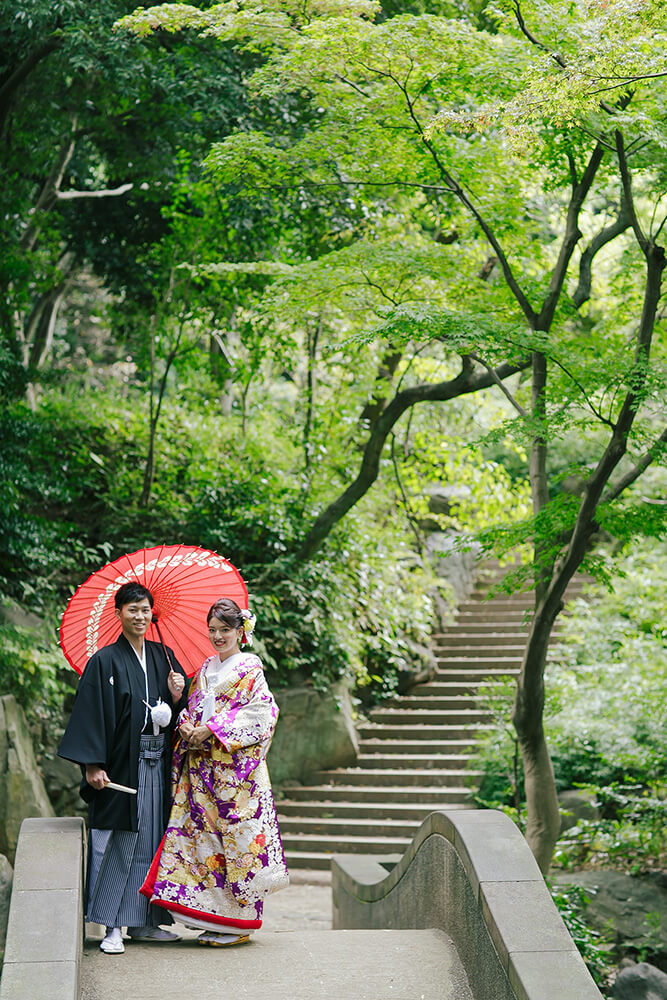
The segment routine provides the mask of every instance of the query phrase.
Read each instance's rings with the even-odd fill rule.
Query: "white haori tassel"
[[[158,698],[157,704],[151,708],[151,714],[153,725],[153,733],[156,737],[159,733],[160,728],[164,728],[169,725],[172,717],[172,711],[169,705]]]

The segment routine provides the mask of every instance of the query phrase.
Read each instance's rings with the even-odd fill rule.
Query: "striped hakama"
[[[89,833],[87,905],[86,920],[110,927],[140,927],[174,923],[171,915],[163,909],[152,905],[138,892],[163,837],[163,818],[164,782],[161,761],[165,747],[165,734],[141,735],[140,742],[138,781],[138,831],[91,829]]]

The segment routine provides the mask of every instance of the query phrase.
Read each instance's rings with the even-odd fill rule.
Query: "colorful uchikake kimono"
[[[285,887],[289,880],[278,826],[266,759],[279,710],[268,688],[258,656],[238,652],[222,662],[217,655],[207,659],[191,683],[187,708],[180,714],[179,724],[187,720],[196,726],[206,723],[213,733],[200,748],[189,747],[181,738],[174,747],[172,770],[174,799],[166,832],[141,891],[154,904],[168,909],[182,924],[217,931],[236,928],[246,933],[261,926],[264,896]]]

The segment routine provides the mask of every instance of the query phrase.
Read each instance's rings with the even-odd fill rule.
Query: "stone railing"
[[[18,839],[4,961],[0,991],[1,1000],[79,1000],[79,975],[84,931],[83,918],[84,825],[82,818],[28,818],[23,821]]]
[[[426,819],[403,857],[339,856],[333,860],[333,928],[406,929],[439,928],[451,938],[468,977],[475,1000],[602,1000],[600,995],[558,913],[530,851],[515,825],[500,812],[460,810],[435,812]],[[83,931],[84,822],[78,818],[24,819],[18,842],[0,1000],[78,1000]]]
[[[423,823],[404,855],[387,857],[346,855],[333,858],[333,929],[368,928],[439,928],[451,938],[466,971],[475,1000],[601,1000],[601,996],[552,900],[536,862],[518,828],[501,812],[490,810],[435,811]]]

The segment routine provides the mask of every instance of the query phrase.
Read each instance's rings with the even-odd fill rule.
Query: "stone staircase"
[[[331,854],[403,853],[426,815],[438,808],[461,809],[472,807],[472,792],[481,774],[475,768],[475,738],[487,727],[487,718],[476,708],[475,695],[481,682],[519,673],[532,604],[532,593],[486,599],[494,574],[488,570],[478,583],[469,600],[459,606],[456,622],[432,638],[438,666],[435,678],[372,710],[368,722],[359,727],[360,750],[355,767],[314,772],[308,785],[286,784],[276,805],[289,868],[329,869]],[[579,585],[574,583],[567,596],[572,596]]]

